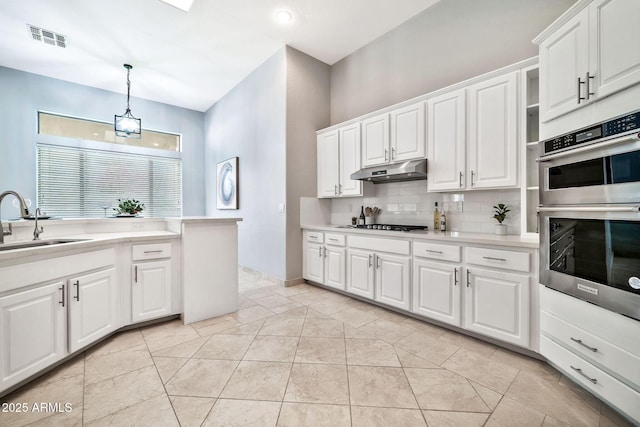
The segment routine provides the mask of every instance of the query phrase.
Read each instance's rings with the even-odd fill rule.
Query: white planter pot
[[[496,224],[495,227],[495,234],[498,235],[506,235],[507,233],[507,225],[505,224]]]

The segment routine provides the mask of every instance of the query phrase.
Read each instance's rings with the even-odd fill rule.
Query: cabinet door
[[[529,347],[529,328],[530,280],[528,276],[473,268],[467,270],[467,282],[465,302],[465,315],[464,328],[524,347]]]
[[[469,88],[469,138],[468,142],[469,152],[469,178],[468,183],[471,188],[485,188],[508,187],[517,185],[517,152],[518,144],[517,123],[518,119],[517,98],[517,82],[518,72],[514,72],[476,84]]]
[[[132,321],[137,322],[157,318],[171,314],[171,296],[172,292],[171,269],[171,260],[164,260],[162,261],[146,262],[133,265],[132,290]]]
[[[459,283],[461,269],[457,266],[414,259],[413,264],[413,293],[412,312],[457,326],[461,326],[461,287]]]
[[[389,114],[385,114],[367,119],[362,122],[362,135],[363,139],[362,158],[362,166],[365,167],[385,164],[389,162]]]
[[[376,254],[376,268],[375,279],[376,289],[375,300],[392,306],[406,310],[410,309],[409,283],[410,277],[410,258],[385,254],[382,255]]]
[[[350,176],[361,168],[361,150],[360,127],[360,123],[356,123],[339,129],[339,185],[339,194],[342,196],[358,196],[362,195],[362,181],[356,180],[352,180]]]
[[[91,343],[117,329],[118,325],[118,291],[116,285],[116,279],[115,269],[111,269],[75,277],[68,280],[69,310],[69,351],[73,352]]]
[[[60,281],[51,284],[13,294],[0,298],[0,391],[23,380],[64,357],[66,353],[66,305],[68,301],[63,302],[64,282]]]
[[[338,131],[333,131],[324,134],[318,135],[317,142],[317,175],[318,197],[338,197],[339,172],[339,166],[338,162],[339,156],[339,136]]]
[[[304,255],[305,269],[305,274],[304,278],[321,284],[324,284],[324,265],[323,246],[315,243],[307,242],[306,245],[306,251]]]
[[[637,46],[637,42],[640,38],[640,2],[636,0],[596,0],[589,5],[590,43],[589,60],[590,64],[589,69],[595,76],[595,96],[599,98],[609,95],[640,82],[640,50]]]
[[[466,114],[465,99],[466,93],[464,89],[429,99],[427,109],[428,118],[427,129],[428,173],[427,186],[429,191],[453,190],[464,188],[465,184],[466,138]]]
[[[424,103],[422,102],[417,104],[402,108],[391,112],[391,162],[403,161],[413,159],[425,158],[425,118]]]
[[[581,107],[586,102],[579,97],[586,98],[586,83],[580,84],[578,78],[584,83],[588,69],[588,9],[585,9],[573,18],[542,43],[539,47],[540,67],[540,121],[545,122]]]
[[[346,268],[346,250],[345,248],[330,246],[326,246],[324,251],[325,259],[325,285],[336,289],[345,290]]]
[[[349,249],[347,253],[347,291],[351,293],[366,297],[372,299],[374,298],[374,270],[373,263],[375,255],[371,252],[352,249]]]

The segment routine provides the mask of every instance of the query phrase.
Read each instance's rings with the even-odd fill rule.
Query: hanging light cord
[[[130,98],[130,81],[129,74],[130,76],[130,71],[132,67],[131,65],[125,64],[125,68],[127,68],[127,108],[126,112],[129,112],[130,114],[130,106],[129,102]]]

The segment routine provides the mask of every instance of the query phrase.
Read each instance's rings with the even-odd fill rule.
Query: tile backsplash
[[[520,189],[494,190],[479,190],[455,193],[427,193],[426,181],[412,181],[399,183],[379,184],[365,183],[364,197],[331,199],[331,224],[350,224],[353,216],[359,216],[361,206],[379,207],[382,211],[375,219],[375,223],[383,223],[433,226],[433,214],[435,201],[441,211],[444,207],[447,217],[447,227],[449,231],[493,233],[497,222],[493,217],[493,206],[499,203],[504,203],[511,209],[504,223],[508,225],[508,234],[520,234]]]

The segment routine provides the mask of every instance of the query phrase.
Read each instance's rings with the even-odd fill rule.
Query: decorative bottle
[[[440,214],[438,208],[438,202],[435,202],[435,208],[433,216],[433,221],[434,227],[433,225],[433,230],[436,231],[440,230]]]
[[[364,208],[365,207],[361,206],[361,212],[358,221],[358,225],[365,225],[365,221]]]
[[[440,225],[439,229],[443,232],[446,231],[446,215],[444,209],[440,215]]]

